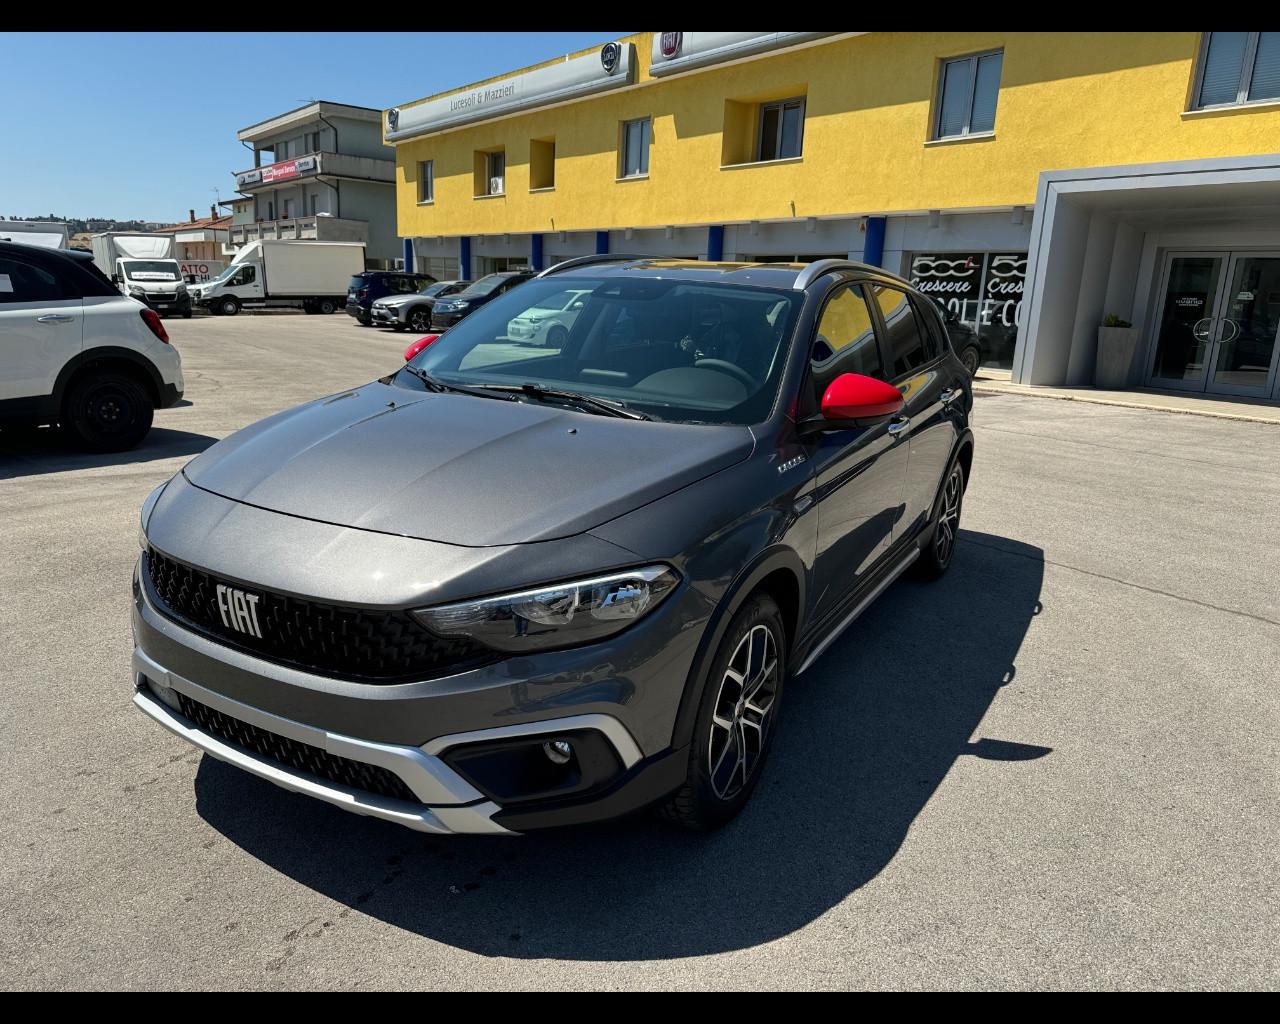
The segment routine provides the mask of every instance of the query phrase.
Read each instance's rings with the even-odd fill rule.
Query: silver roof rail
[[[652,257],[636,254],[610,253],[598,253],[569,259],[550,267],[537,274],[536,277],[541,278],[563,270],[598,263],[652,258]]]
[[[840,270],[848,270],[867,271],[910,284],[910,282],[898,275],[877,266],[857,261],[837,259],[823,259],[811,263],[800,272],[793,285],[794,290],[804,290],[814,281],[828,273]]]

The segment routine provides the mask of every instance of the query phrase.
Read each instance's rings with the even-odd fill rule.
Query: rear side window
[[[924,329],[929,361],[947,351],[949,340],[938,306],[926,299],[922,300],[913,296],[912,301],[918,319]]]
[[[811,354],[811,368],[816,402],[834,378],[844,373],[856,373],[884,380],[885,376],[873,324],[872,316],[862,285],[842,285],[828,302],[820,317]]]
[[[0,303],[19,303],[58,300],[73,296],[54,275],[43,269],[22,261],[0,257]]]
[[[912,372],[928,363],[938,354],[932,337],[924,327],[906,293],[899,289],[877,284],[871,287],[885,323],[888,355],[892,363],[892,375],[896,378]]]

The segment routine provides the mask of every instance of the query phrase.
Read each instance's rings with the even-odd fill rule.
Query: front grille
[[[159,303],[176,301],[177,297],[174,293],[144,293],[147,300]]]
[[[346,787],[409,802],[421,802],[399,777],[387,769],[332,754],[317,747],[284,737],[233,718],[192,699],[178,692],[182,713],[205,732],[279,765],[315,776]]]
[[[256,610],[261,639],[225,626],[217,602],[218,583],[242,587],[149,549],[145,558],[148,577],[156,604],[169,616],[205,634],[267,660],[354,681],[383,684],[440,677],[497,660],[498,654],[468,639],[437,637],[404,611],[383,611],[335,606],[247,587],[242,588],[260,596]]]

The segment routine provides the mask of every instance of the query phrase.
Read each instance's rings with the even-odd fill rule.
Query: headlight
[[[177,285],[176,292],[179,295],[187,293],[187,288],[185,284],[181,283]]]
[[[653,565],[607,575],[500,596],[455,603],[413,612],[425,626],[441,636],[467,636],[494,649],[509,652],[526,652],[569,646],[594,641],[618,632],[655,608],[677,583],[676,573],[665,565]]]
[[[154,508],[169,481],[165,481],[151,492],[144,501],[141,509],[139,531],[139,542],[141,550],[145,550],[148,546],[146,531],[147,523]]]
[[[464,309],[469,307],[470,301],[456,300],[451,304],[451,308],[456,309]]]
[[[131,285],[129,288],[129,295],[144,295],[145,291],[142,287],[135,285]]]

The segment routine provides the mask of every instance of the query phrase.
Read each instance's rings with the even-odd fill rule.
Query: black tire
[[[123,372],[109,370],[99,373],[84,373],[73,380],[64,399],[61,422],[81,447],[93,452],[115,452],[128,450],[136,446],[151,428],[154,410],[151,399],[143,385],[135,378]]]
[[[562,325],[556,324],[549,329],[545,337],[544,346],[555,349],[563,349],[568,337],[568,332]]]
[[[415,332],[430,333],[431,328],[430,323],[431,314],[429,309],[415,309],[410,313],[409,320],[409,325]]]
[[[193,311],[189,309],[182,312],[182,319],[191,319],[193,315]]]
[[[317,306],[317,312],[322,315],[329,315],[335,312],[336,308],[336,303],[330,299],[321,299]]]
[[[364,327],[368,327],[372,326],[372,320],[370,316],[361,314],[357,316],[357,320],[360,325]]]
[[[959,353],[959,358],[966,372],[970,378],[974,377],[980,365],[981,358],[979,348],[972,346],[968,346]]]
[[[763,771],[773,739],[786,675],[786,637],[781,614],[772,596],[762,592],[753,595],[735,615],[713,659],[695,723],[686,782],[660,810],[663,817],[693,831],[710,831],[727,823],[746,805]],[[745,668],[743,685],[736,684],[730,674],[730,664]],[[756,652],[766,632],[771,639],[756,661]],[[760,693],[767,693],[768,703],[759,715]],[[741,648],[746,645],[745,662]]]
[[[953,563],[965,488],[965,471],[962,463],[957,460],[948,471],[936,498],[925,545],[912,568],[917,578],[927,580],[939,579]]]
[[[302,309],[305,315],[315,315],[317,311],[315,304],[309,301],[302,303]]]
[[[241,308],[239,300],[233,296],[227,296],[217,301],[217,308],[220,315],[229,316],[234,316],[238,314]]]

